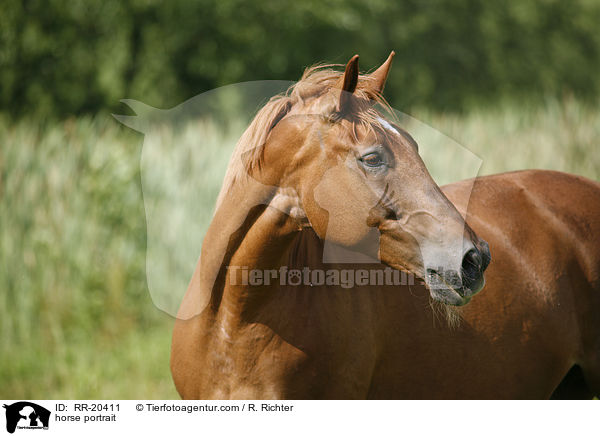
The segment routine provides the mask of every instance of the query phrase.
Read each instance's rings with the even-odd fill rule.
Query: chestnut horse
[[[600,392],[600,184],[580,177],[551,171],[523,171],[483,177],[438,188],[419,157],[417,144],[408,134],[382,115],[385,102],[381,96],[394,53],[372,74],[358,75],[358,56],[353,57],[342,74],[327,67],[311,68],[287,93],[275,97],[262,108],[240,140],[232,157],[198,263],[175,323],[170,367],[178,393],[185,399],[290,399],[487,398],[510,399],[564,397],[588,398]],[[369,269],[376,276],[404,270],[419,279],[416,283],[375,283],[361,273]],[[330,282],[314,274],[291,283],[269,273],[323,271]],[[439,319],[439,307],[451,308],[460,318],[456,326]],[[347,288],[334,280],[348,270],[357,277],[357,285]],[[239,273],[249,272],[249,281]]]

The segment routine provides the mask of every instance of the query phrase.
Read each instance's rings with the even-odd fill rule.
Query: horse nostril
[[[486,269],[489,265],[491,261],[491,256],[489,248],[489,244],[485,241],[484,240],[480,240],[480,250],[482,259],[482,263],[481,270],[482,272],[486,270]]]
[[[462,277],[463,287],[470,288],[480,279],[482,275],[483,265],[483,261],[481,253],[475,249],[471,249],[464,255],[462,263]]]

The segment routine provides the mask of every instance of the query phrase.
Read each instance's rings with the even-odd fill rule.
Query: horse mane
[[[290,87],[283,93],[273,96],[258,112],[237,143],[229,163],[221,190],[217,200],[217,209],[230,188],[239,180],[248,175],[249,169],[259,166],[267,138],[272,129],[290,112],[320,115],[328,117],[333,121],[336,113],[335,99],[329,99],[323,98],[333,89],[341,87],[344,72],[333,69],[345,66],[336,64],[324,64],[311,66],[305,70],[300,80]],[[395,119],[392,109],[382,95],[373,87],[373,78],[368,75],[360,75],[357,87],[354,92],[351,137],[356,141],[356,128],[360,124],[368,131],[374,130],[385,135],[385,130],[381,123],[381,115],[374,107],[374,102],[383,107],[386,113]]]

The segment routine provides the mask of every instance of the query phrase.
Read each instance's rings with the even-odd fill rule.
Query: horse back
[[[464,195],[466,190],[472,187],[468,209],[467,219],[477,227],[482,227],[482,234],[490,231],[502,234],[504,240],[513,245],[517,252],[523,254],[529,249],[539,255],[539,261],[543,263],[544,259],[555,256],[562,257],[561,252],[572,261],[576,260],[587,281],[597,290],[600,284],[600,183],[575,175],[555,171],[539,170],[526,170],[481,177],[472,181],[466,181],[444,187],[445,192],[451,200],[458,194]],[[548,248],[555,248],[551,253],[539,250]]]

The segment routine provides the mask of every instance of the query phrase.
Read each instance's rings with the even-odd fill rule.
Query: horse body
[[[326,179],[322,168],[328,169],[327,151],[341,146],[339,142],[310,142],[310,131],[321,121],[294,119],[292,128],[280,119],[295,109],[283,114],[270,114],[271,129],[258,178],[231,183],[223,192],[202,248],[201,258],[174,326],[171,366],[176,387],[184,399],[301,398],[548,398],[573,366],[580,367],[586,381],[576,380],[562,392],[583,397],[600,393],[600,245],[600,184],[579,177],[549,171],[528,171],[490,176],[446,186],[441,192],[420,168],[408,136],[394,137],[409,164],[401,174],[418,174],[420,184],[410,186],[415,196],[402,204],[402,211],[412,211],[402,220],[400,208],[378,202],[342,201],[337,206],[345,211],[339,216],[330,211],[329,220],[342,218],[344,232],[329,231],[338,246],[356,246],[345,237],[361,234],[360,244],[371,236],[353,221],[358,215],[381,233],[379,249],[383,263],[324,263],[326,215],[311,200],[320,187],[300,181]],[[235,267],[252,270],[305,269],[337,270],[386,269],[386,264],[415,274],[425,282],[412,285],[356,286],[348,290],[338,286],[284,285],[276,281],[262,287],[231,282]],[[459,246],[462,277],[446,289],[434,291],[424,275],[428,266],[425,245],[434,258],[452,266],[454,261],[438,257],[441,249],[424,236],[441,229],[424,215],[435,215]],[[458,306],[459,324],[451,327],[431,306],[431,299]],[[346,163],[336,174],[335,183],[343,184],[346,177],[355,192],[362,189]],[[481,287],[487,247],[482,238],[489,242],[493,259],[486,273],[486,289],[465,305]],[[292,164],[275,159],[283,145],[299,159]],[[384,176],[364,170],[366,185],[375,186]],[[353,91],[357,84],[347,77],[352,70],[351,60],[343,78],[343,87]],[[470,193],[468,210],[457,211],[451,202],[459,204]],[[340,121],[322,128],[339,136]],[[472,260],[478,265],[471,277],[465,271]],[[420,240],[421,254],[414,254],[415,240]],[[413,240],[398,229],[410,228]],[[394,181],[386,181],[384,197],[392,185]],[[426,197],[434,200],[430,206],[421,200]],[[447,244],[442,247],[453,258]],[[427,193],[419,199],[420,189]]]
[[[572,386],[582,396],[600,393],[600,248],[596,242],[600,236],[600,186],[580,177],[545,171],[529,171],[477,178],[469,205],[469,224],[492,245],[494,259],[487,272],[485,291],[460,310],[461,321],[457,327],[450,327],[429,308],[429,298],[423,286],[318,290],[308,286],[273,290],[243,304],[233,299],[217,313],[210,307],[193,319],[176,321],[173,354],[173,372],[180,394],[188,398],[548,398],[574,364],[582,367],[587,385]],[[321,242],[309,229],[294,242],[294,249],[315,250],[304,259],[320,259]],[[443,188],[450,200],[470,185],[459,183]],[[270,209],[274,223],[285,217]],[[339,268],[364,268],[364,265],[343,265]],[[316,269],[319,261],[308,265]]]

